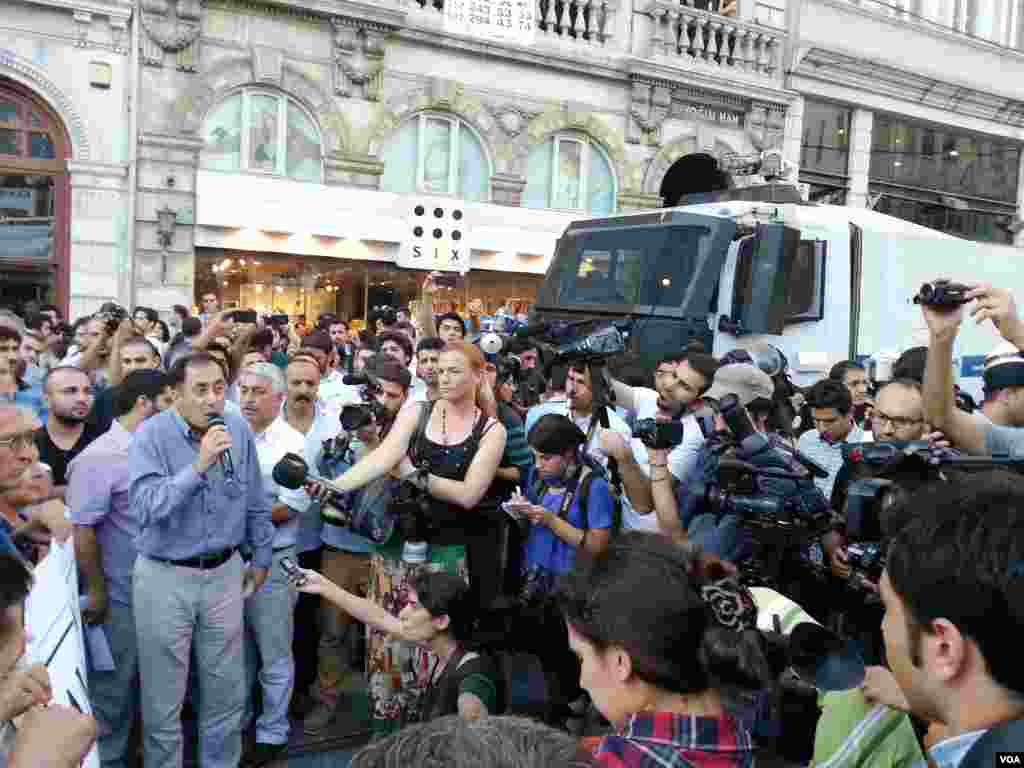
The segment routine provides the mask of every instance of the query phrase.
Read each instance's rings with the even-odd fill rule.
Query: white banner
[[[69,538],[63,545],[52,541],[49,553],[35,568],[33,586],[26,602],[25,622],[30,638],[27,649],[29,663],[42,663],[47,666],[55,702],[93,715],[88,694],[87,673],[82,622],[79,607],[77,570],[73,540]],[[95,745],[82,763],[83,768],[99,768],[100,762]],[[129,727],[128,723],[114,726]]]
[[[469,271],[471,252],[469,245],[470,226],[465,205],[460,201],[449,198],[415,197],[410,196],[406,205],[406,236],[396,259],[397,266],[405,268],[465,273]]]
[[[489,40],[513,43],[525,46],[532,45],[537,25],[537,0],[444,0],[444,28],[446,32]]]

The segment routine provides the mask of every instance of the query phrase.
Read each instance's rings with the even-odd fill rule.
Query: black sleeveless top
[[[418,439],[410,444],[410,458],[417,467],[428,467],[431,474],[450,480],[464,481],[483,436],[496,422],[490,422],[486,414],[481,413],[467,438],[458,444],[443,445],[431,441],[426,434],[429,419],[436,401],[431,401],[424,409],[426,415],[421,418],[422,428],[418,428]],[[464,533],[472,533],[484,526],[493,525],[495,518],[500,518],[500,499],[496,491],[496,484],[493,480],[485,495],[473,510],[467,510],[455,504],[435,499],[431,499],[431,515],[441,526],[440,532],[433,537],[432,541],[439,544],[451,544],[464,543]]]

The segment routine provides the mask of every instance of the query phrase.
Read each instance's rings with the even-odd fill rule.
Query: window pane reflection
[[[948,130],[901,122],[879,117],[874,124],[870,177],[909,186],[942,190],[950,193],[1010,202],[1016,202],[1019,151],[1017,147],[990,139],[954,133]]]
[[[254,170],[273,172],[277,170],[278,137],[279,133],[278,116],[278,99],[272,96],[260,95],[253,95],[251,99],[250,167]]]
[[[812,170],[842,175],[847,173],[851,110],[846,108],[829,104],[807,101],[804,110],[801,161],[801,169]]]

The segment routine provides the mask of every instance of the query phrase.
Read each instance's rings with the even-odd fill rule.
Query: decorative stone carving
[[[785,109],[783,105],[773,104],[753,103],[747,116],[746,127],[748,136],[755,147],[759,150],[780,149],[783,143],[785,124]]]
[[[739,156],[735,149],[719,137],[710,142],[701,139],[697,130],[692,130],[676,137],[664,145],[658,152],[647,167],[642,186],[642,192],[649,195],[660,194],[662,182],[666,174],[675,162],[686,155],[702,152],[709,154],[718,159],[734,157]]]
[[[253,46],[253,73],[256,80],[270,83],[280,86],[282,79],[284,56],[282,51],[264,46]]]
[[[111,32],[112,47],[115,53],[124,54],[128,52],[127,47],[125,44],[127,28],[127,19],[111,17],[109,21]]]
[[[91,12],[82,10],[75,10],[73,14],[73,18],[76,25],[76,47],[80,47],[84,48],[89,46],[89,41],[88,37],[90,28],[92,24],[93,15]]]
[[[497,126],[507,138],[514,139],[520,135],[526,128],[530,120],[541,113],[528,110],[518,105],[509,103],[501,103],[488,106]]]
[[[333,17],[335,52],[335,92],[344,97],[358,96],[370,101],[380,101],[382,90],[387,36],[394,28],[386,24],[349,17]]]
[[[661,144],[661,126],[672,108],[672,94],[668,85],[633,81],[630,114],[628,121],[627,142],[641,144],[656,146]]]
[[[194,72],[198,70],[202,9],[200,0],[143,0],[140,18],[146,34],[143,39],[142,57],[145,64],[152,66],[163,66],[165,52],[174,54],[176,68],[181,71]]]

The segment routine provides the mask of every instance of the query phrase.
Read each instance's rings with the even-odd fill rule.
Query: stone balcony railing
[[[754,9],[759,0],[532,0],[535,4],[536,41],[549,40],[571,45],[650,58],[675,67],[732,75],[781,84],[780,65],[786,34],[783,30],[757,21],[737,18],[738,4]],[[445,10],[445,0],[396,0],[399,4],[428,24],[440,24]],[[636,27],[638,38],[631,42],[626,36],[617,37],[614,31],[623,29],[622,13],[645,22]],[[768,10],[779,10],[769,3]]]
[[[671,63],[689,68],[705,68],[743,73],[774,80],[780,75],[779,62],[786,34],[777,29],[720,15],[669,0],[652,0],[646,10],[654,23],[647,55],[652,58],[667,60]]]
[[[618,0],[532,0],[535,4],[535,14],[538,38],[556,38],[590,46],[608,47],[612,39]],[[411,9],[432,12],[440,16],[444,11],[444,0],[403,0]]]

